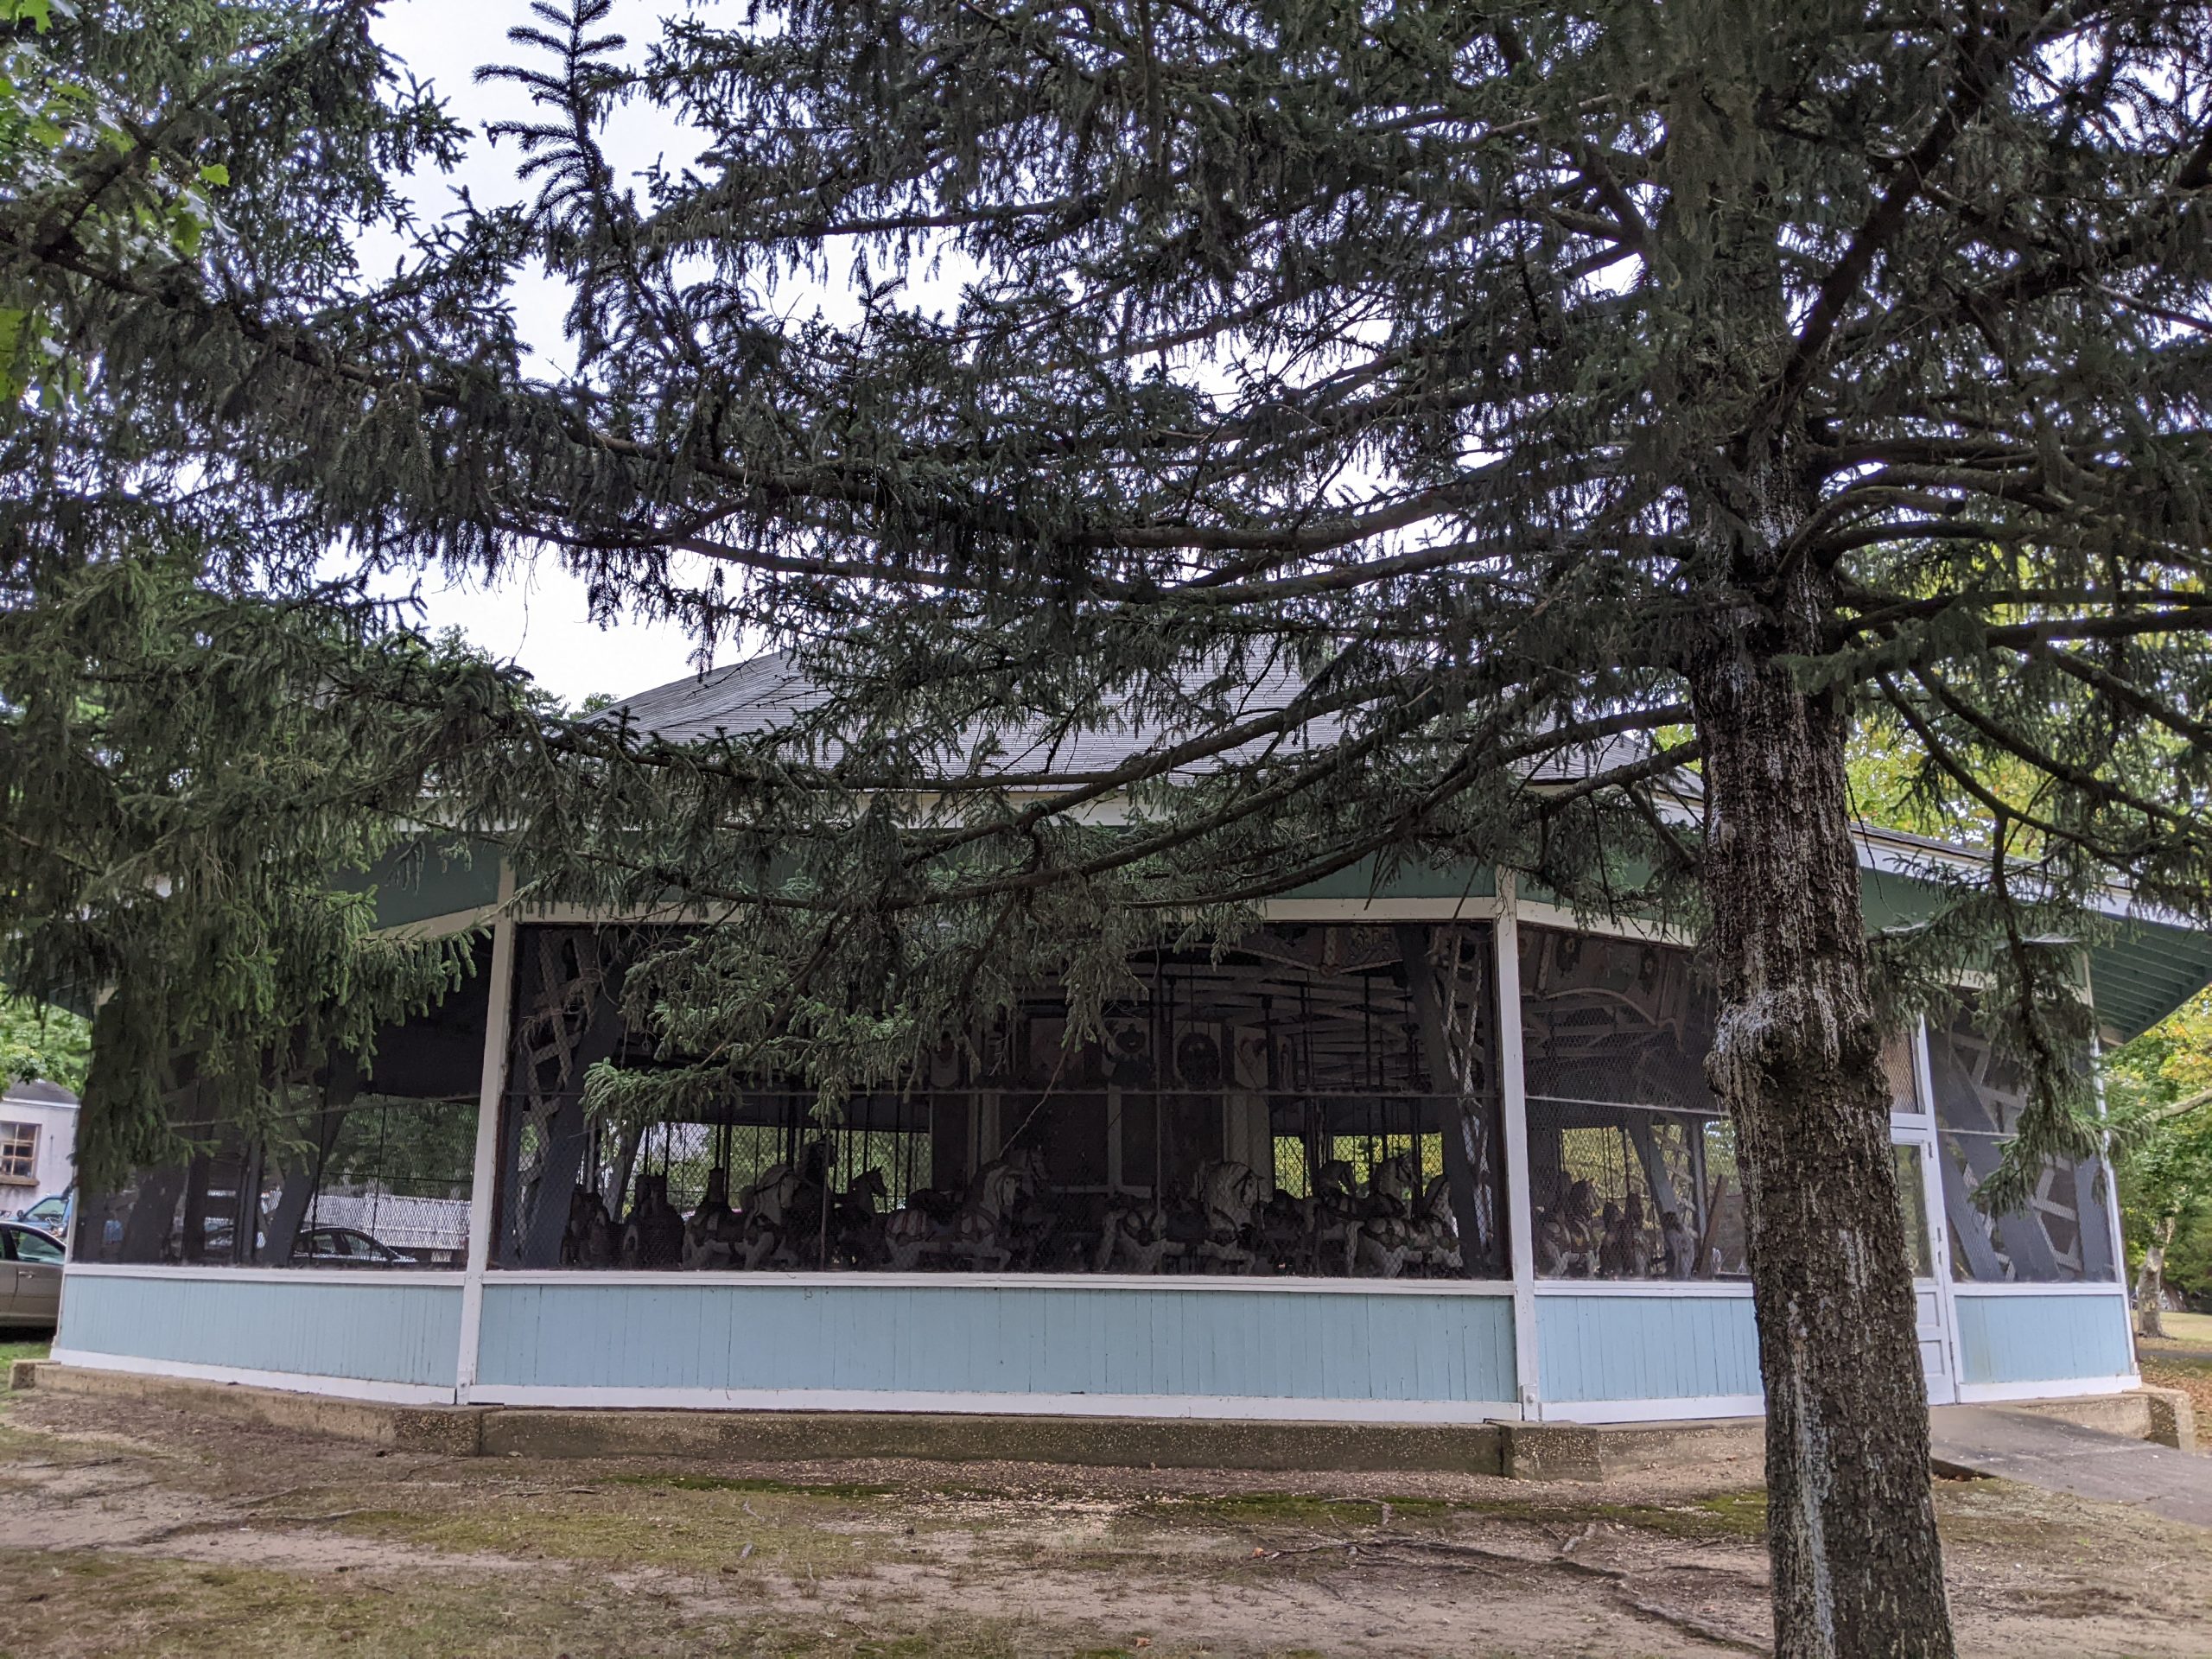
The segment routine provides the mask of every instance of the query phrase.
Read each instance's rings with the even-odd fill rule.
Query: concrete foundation
[[[12,1388],[143,1402],[217,1419],[265,1426],[398,1448],[460,1456],[480,1454],[481,1408],[395,1406],[321,1395],[59,1365],[48,1361],[16,1361],[11,1364]]]
[[[12,1370],[13,1387],[154,1403],[203,1415],[449,1456],[523,1456],[554,1459],[681,1457],[758,1461],[870,1459],[1020,1461],[1097,1466],[1233,1469],[1260,1471],[1444,1471],[1547,1480],[1599,1481],[1650,1468],[1740,1463],[1754,1479],[1764,1459],[1764,1420],[1752,1418],[1613,1425],[1508,1422],[1451,1426],[883,1413],[696,1411],[391,1405],[254,1387],[18,1360]],[[2021,1404],[2007,1408],[2138,1440],[2193,1450],[2195,1432],[2186,1395],[2148,1389],[2130,1395]]]
[[[1609,1425],[1513,1422],[1497,1425],[1504,1446],[1502,1474],[1529,1479],[1596,1481],[1654,1468],[1744,1463],[1749,1478],[1758,1478],[1764,1464],[1764,1419],[1746,1418]]]

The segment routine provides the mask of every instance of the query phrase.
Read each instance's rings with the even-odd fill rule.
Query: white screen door
[[[1955,1398],[1946,1311],[1948,1302],[1939,1281],[1945,1267],[1940,1243],[1929,1225],[1935,1200],[1931,1184],[1936,1176],[1933,1135],[1925,1128],[1892,1126],[1893,1154],[1909,1260],[1912,1268],[1916,1313],[1916,1329],[1930,1405],[1951,1403]]]

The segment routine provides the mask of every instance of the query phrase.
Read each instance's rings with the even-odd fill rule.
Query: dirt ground
[[[762,1466],[441,1459],[198,1421],[162,1408],[31,1392],[0,1399],[0,1656],[557,1656],[720,1654],[996,1659],[1009,1656],[1478,1655],[1703,1656],[1764,1650],[1766,1633],[1761,1495],[1741,1490],[1741,1470],[1586,1486],[1439,1476],[1313,1476],[911,1463]],[[2212,1654],[2212,1533],[1996,1482],[1946,1482],[1938,1489],[1956,1618],[1966,1651],[2008,1656]]]

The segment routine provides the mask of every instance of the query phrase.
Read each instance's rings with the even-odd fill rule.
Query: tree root
[[[1549,1556],[1535,1556],[1408,1534],[1379,1532],[1254,1552],[1256,1559],[1271,1560],[1288,1556],[1344,1552],[1349,1564],[1357,1564],[1363,1554],[1369,1560],[1406,1566],[1443,1563],[1468,1566],[1549,1568],[1605,1583],[1627,1609],[1712,1644],[1762,1656],[1770,1651],[1766,1644],[1742,1637],[1688,1614],[1639,1598],[1630,1590],[1630,1572],[1580,1560],[1564,1550]],[[1568,1549],[1583,1541],[1580,1537],[1570,1541]]]

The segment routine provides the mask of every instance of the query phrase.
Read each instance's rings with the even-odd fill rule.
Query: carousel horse
[[[742,1224],[741,1265],[747,1269],[760,1268],[783,1243],[787,1209],[799,1185],[798,1173],[789,1165],[779,1163],[767,1168],[740,1194],[737,1206]]]
[[[1033,1150],[1024,1150],[994,1161],[976,1173],[952,1224],[950,1255],[993,1272],[1004,1272],[1014,1257],[1013,1217],[1025,1194],[1035,1192],[1042,1185],[1042,1157]]]
[[[685,1224],[682,1266],[691,1270],[725,1268],[733,1265],[743,1241],[743,1221],[728,1202],[728,1171],[718,1166],[709,1170],[701,1204]]]
[[[875,1266],[883,1255],[886,1217],[880,1208],[887,1196],[887,1185],[880,1169],[872,1167],[854,1179],[845,1192],[833,1201],[830,1221],[832,1244],[836,1256],[857,1267]]]
[[[1385,1159],[1376,1165],[1370,1178],[1370,1192],[1357,1234],[1357,1259],[1360,1266],[1371,1270],[1371,1275],[1393,1280],[1400,1275],[1415,1247],[1415,1233],[1411,1223],[1411,1195],[1414,1173],[1410,1155],[1401,1154]]]
[[[637,1184],[637,1198],[623,1229],[620,1252],[623,1267],[644,1269],[675,1268],[681,1263],[685,1232],[683,1218],[669,1199],[667,1173],[640,1173]]]
[[[1131,1273],[1147,1274],[1159,1272],[1170,1245],[1168,1211],[1150,1195],[1115,1192],[1107,1199],[1099,1243],[1093,1262],[1093,1270],[1101,1273],[1113,1272],[1117,1262]]]
[[[955,1195],[930,1189],[918,1189],[910,1193],[905,1205],[884,1217],[881,1231],[882,1244],[891,1268],[895,1271],[911,1271],[920,1266],[925,1256],[938,1257],[950,1239],[952,1224],[959,1211],[961,1199]]]
[[[823,1222],[828,1172],[834,1155],[826,1140],[817,1139],[804,1148],[798,1166],[774,1165],[744,1192],[740,1207],[745,1214],[745,1268],[798,1266],[801,1252],[810,1242],[818,1242]]]
[[[1586,1179],[1574,1180],[1560,1201],[1541,1217],[1535,1240],[1538,1274],[1547,1277],[1589,1277],[1596,1263],[1599,1243],[1594,1191]]]
[[[563,1266],[603,1269],[615,1265],[617,1248],[613,1227],[602,1198],[595,1192],[578,1183],[572,1192],[568,1221],[560,1245],[560,1260]]]
[[[1332,1160],[1321,1165],[1313,1197],[1308,1201],[1313,1270],[1319,1274],[1337,1273],[1348,1277],[1354,1273],[1363,1209],[1356,1190],[1353,1168],[1346,1160]]]
[[[1425,1275],[1436,1277],[1464,1277],[1465,1267],[1458,1218],[1452,1205],[1447,1174],[1439,1173],[1429,1180],[1411,1220],[1415,1243],[1413,1262]]]
[[[1307,1253],[1311,1232],[1307,1201],[1278,1187],[1268,1198],[1257,1216],[1256,1227],[1264,1269],[1271,1273],[1294,1274],[1309,1266]]]
[[[1256,1173],[1243,1163],[1221,1160],[1203,1165],[1192,1182],[1192,1196],[1203,1225],[1196,1253],[1206,1272],[1249,1272],[1256,1259],[1250,1241],[1255,1213],[1259,1207],[1261,1183]]]

